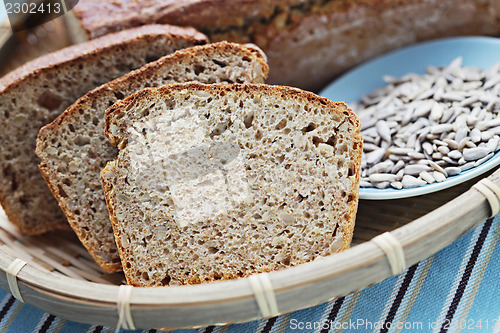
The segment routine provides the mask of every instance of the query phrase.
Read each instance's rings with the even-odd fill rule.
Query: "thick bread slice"
[[[104,111],[117,100],[146,87],[157,86],[168,83],[194,81],[205,83],[220,82],[234,82],[263,83],[268,71],[264,54],[254,46],[221,42],[185,49],[160,59],[122,77],[96,88],[78,100],[53,122],[41,129],[37,143],[37,153],[41,160],[39,168],[67,217],[70,224],[84,245],[105,271],[121,270],[121,263],[115,242],[99,174],[109,160],[113,160],[118,152],[108,141],[104,135]]]
[[[70,47],[35,60],[3,77],[0,81],[0,141],[2,145],[0,152],[0,201],[11,221],[16,224],[23,233],[38,234],[52,229],[69,228],[65,217],[38,170],[39,160],[35,154],[36,138],[41,127],[54,120],[64,109],[78,98],[92,89],[162,56],[183,48],[208,42],[206,37],[194,29],[156,25],[137,28],[106,36],[90,42]],[[61,163],[68,163],[67,159],[61,156]],[[83,138],[75,144],[86,144]],[[88,122],[96,121],[89,117]]]
[[[346,249],[351,241],[357,204],[362,141],[358,119],[345,103],[337,103],[302,90],[279,86],[226,84],[206,85],[192,83],[171,85],[139,91],[108,109],[106,117],[106,133],[111,143],[120,149],[118,157],[107,165],[101,175],[114,232],[128,283],[137,286],[194,284],[247,276],[254,273],[270,271],[306,262]]]

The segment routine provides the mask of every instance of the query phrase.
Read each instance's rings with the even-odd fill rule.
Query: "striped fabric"
[[[248,323],[217,327],[212,326],[196,330],[176,330],[175,333],[243,333],[314,332],[318,333],[337,332],[463,332],[500,332],[500,246],[497,246],[500,235],[500,225],[498,216],[494,219],[489,219],[460,239],[443,250],[411,267],[398,276],[387,279],[378,284],[358,292],[321,305],[273,318]],[[18,302],[9,293],[0,290],[0,332],[12,332],[95,333],[114,332],[113,328],[69,322]],[[149,333],[160,332],[151,328],[151,330],[127,331]]]

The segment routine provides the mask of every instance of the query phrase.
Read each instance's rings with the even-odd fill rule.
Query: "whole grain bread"
[[[381,53],[420,41],[450,36],[467,35],[489,35],[498,36],[500,32],[500,2],[496,0],[275,0],[271,1],[227,0],[117,0],[107,3],[97,0],[80,0],[72,12],[76,18],[74,27],[79,27],[80,35],[90,39],[127,27],[154,22],[160,22],[195,27],[208,35],[211,41],[226,40],[243,43],[252,42],[262,48],[269,58],[270,72],[268,82],[300,87],[310,90],[318,90],[340,73]]]
[[[180,50],[99,87],[79,99],[50,124],[41,129],[37,142],[37,153],[41,160],[39,167],[70,224],[86,248],[105,271],[114,271],[121,270],[121,264],[112,229],[100,180],[100,172],[108,162],[116,157],[117,151],[108,141],[104,135],[104,111],[117,100],[125,97],[143,88],[157,86],[169,83],[195,81],[204,83],[227,82],[263,83],[268,71],[264,53],[254,46],[220,42]]]
[[[0,141],[2,145],[0,152],[0,201],[10,220],[17,225],[22,232],[29,234],[36,234],[55,229],[69,228],[65,217],[38,170],[39,161],[35,153],[36,137],[41,127],[54,120],[64,109],[78,98],[92,89],[162,56],[183,48],[207,42],[206,36],[191,28],[182,28],[170,26],[153,25],[141,27],[109,35],[80,45],[72,46],[30,62],[0,79]],[[62,162],[66,163],[65,158],[61,156]],[[95,121],[90,117],[89,122]]]
[[[106,135],[119,150],[118,157],[100,173],[117,243],[128,283],[137,286],[193,284],[236,278],[296,265],[347,249],[351,241],[357,205],[362,141],[358,119],[345,103],[336,103],[308,92],[283,86],[224,84],[206,85],[189,83],[169,85],[140,91],[115,104],[106,111]]]

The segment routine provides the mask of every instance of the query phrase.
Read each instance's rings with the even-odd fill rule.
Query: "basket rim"
[[[280,313],[289,312],[319,304],[364,288],[393,275],[383,251],[370,240],[344,251],[315,261],[268,273],[277,299]],[[262,318],[255,300],[254,294],[247,277],[234,280],[222,281],[197,285],[161,287],[134,287],[130,302],[133,315],[140,327],[149,322],[155,327],[169,326],[169,314],[153,320],[148,317],[148,313],[159,313],[174,309],[190,312],[193,308],[208,307],[216,309],[229,306],[233,303],[246,303],[246,313],[233,320],[228,313],[221,313],[210,320],[201,322],[187,316],[176,323],[176,328],[197,326],[238,321],[247,321]],[[489,217],[490,207],[485,197],[476,190],[471,189],[435,210],[391,232],[403,248],[407,267],[435,253],[478,225]],[[117,322],[116,304],[119,286],[103,284],[76,279],[52,272],[41,271],[28,264],[17,276],[21,292],[27,294],[27,303],[37,305],[26,290],[36,291],[56,300],[64,299],[70,303],[87,305],[94,309],[107,309],[116,315],[107,316],[104,324],[112,326]],[[15,258],[0,248],[0,270],[5,272],[8,266]],[[496,183],[500,184],[500,168],[488,178]],[[0,286],[9,291],[4,273],[0,278]],[[318,284],[330,286],[318,295],[315,289]],[[90,322],[84,313],[80,313],[75,321]],[[347,278],[348,283],[336,283],[347,276],[356,276],[356,281]],[[299,299],[294,297],[298,293],[303,296]]]

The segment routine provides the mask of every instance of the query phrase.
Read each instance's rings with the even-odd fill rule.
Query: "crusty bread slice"
[[[8,74],[0,80],[0,141],[2,145],[0,152],[0,201],[10,220],[17,225],[22,232],[29,234],[37,234],[54,229],[69,228],[65,217],[38,170],[39,161],[35,153],[36,138],[40,128],[55,119],[64,109],[78,98],[92,89],[162,56],[183,48],[208,42],[206,37],[194,29],[155,25],[137,28],[110,35],[82,44],[73,46],[37,59]],[[69,163],[66,157],[61,156],[61,163]],[[85,139],[81,138],[76,144],[85,144]],[[89,122],[95,121],[90,117]]]
[[[142,90],[115,104],[106,111],[106,134],[112,144],[120,149],[117,159],[108,163],[101,176],[116,240],[128,283],[137,286],[194,284],[247,276],[253,273],[270,271],[302,263],[346,249],[351,242],[357,204],[362,141],[358,119],[345,103],[337,103],[302,90],[280,86],[225,84],[206,85],[189,83]]]
[[[37,153],[41,160],[40,169],[67,217],[70,224],[84,245],[105,271],[121,270],[121,263],[115,242],[99,174],[106,163],[116,157],[116,150],[104,136],[104,111],[117,100],[146,87],[157,86],[168,83],[194,81],[205,83],[220,82],[236,82],[263,83],[268,71],[264,54],[254,46],[221,42],[181,50],[93,90],[78,100],[53,122],[41,129],[37,143]]]

